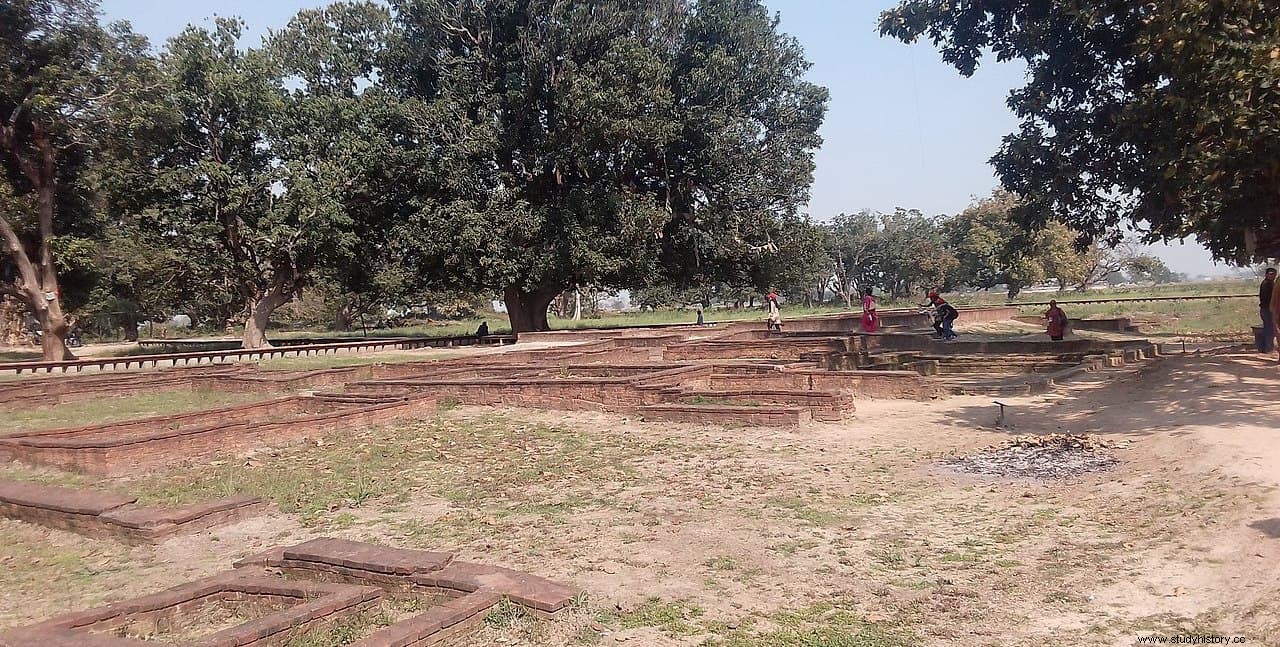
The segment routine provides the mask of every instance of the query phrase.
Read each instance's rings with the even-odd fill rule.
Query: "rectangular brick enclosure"
[[[276,549],[240,562],[234,570],[158,593],[60,617],[0,634],[0,647],[141,647],[159,642],[194,647],[279,646],[365,614],[394,608],[394,602],[410,600],[418,611],[398,617],[390,626],[375,628],[372,623],[352,624],[351,632],[367,626],[352,644],[361,647],[421,647],[437,645],[474,629],[494,606],[505,599],[552,619],[578,596],[577,589],[523,572],[454,560],[452,554],[390,548],[326,537],[288,548]]]

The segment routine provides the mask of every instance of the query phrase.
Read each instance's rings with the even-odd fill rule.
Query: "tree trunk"
[[[554,288],[545,288],[529,292],[524,292],[514,287],[506,287],[504,291],[504,303],[507,310],[512,331],[516,333],[525,332],[544,331],[549,330],[547,315],[548,306],[561,291]]]
[[[33,141],[40,156],[38,161],[20,159],[23,172],[37,189],[37,212],[40,234],[38,263],[33,263],[21,241],[7,219],[0,217],[0,235],[8,248],[10,258],[16,267],[21,285],[16,284],[7,290],[12,295],[21,299],[41,324],[43,361],[63,361],[77,359],[66,345],[65,338],[69,329],[60,301],[60,291],[51,243],[54,234],[53,225],[56,191],[55,158],[54,147],[37,124],[33,130]],[[12,150],[11,131],[6,136],[6,145]]]
[[[274,289],[257,299],[251,299],[248,304],[248,316],[245,323],[244,333],[242,339],[242,347],[246,349],[267,348],[271,347],[266,335],[271,315],[277,308],[289,301],[291,295],[286,294],[278,289]]]
[[[40,318],[42,330],[41,340],[43,359],[47,361],[56,361],[75,360],[75,356],[66,345],[65,339],[69,330],[65,315],[59,306],[58,299],[53,299],[48,306],[40,311]]]
[[[138,320],[131,316],[126,318],[123,329],[124,337],[125,341],[130,342],[137,342],[139,337]]]
[[[333,327],[335,331],[346,332],[352,329],[356,316],[355,309],[351,303],[344,303],[337,308],[334,318]]]

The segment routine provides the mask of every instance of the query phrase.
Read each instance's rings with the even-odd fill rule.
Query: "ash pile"
[[[1001,444],[989,447],[973,454],[945,459],[942,463],[949,468],[965,473],[1029,479],[1048,480],[1068,478],[1110,469],[1120,462],[1113,453],[1114,449],[1127,446],[1127,440],[1119,444],[1084,435],[1053,434],[1040,436],[1022,436]]]

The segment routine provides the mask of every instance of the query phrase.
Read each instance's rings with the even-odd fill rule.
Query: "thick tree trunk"
[[[242,347],[248,349],[272,347],[266,337],[271,315],[276,309],[289,301],[291,295],[285,294],[279,290],[273,290],[257,299],[251,299],[248,305],[248,316],[246,320],[242,342]]]
[[[335,331],[346,332],[352,329],[356,315],[351,304],[343,304],[337,308],[334,318],[333,327]]]
[[[65,341],[69,328],[64,314],[55,299],[49,306],[41,311],[41,325],[42,329],[41,342],[44,361],[56,361],[75,360],[75,356],[67,346]]]
[[[504,303],[507,310],[512,331],[516,333],[524,332],[545,331],[550,329],[547,317],[547,309],[560,290],[552,288],[525,292],[513,287],[506,287],[504,291]]]

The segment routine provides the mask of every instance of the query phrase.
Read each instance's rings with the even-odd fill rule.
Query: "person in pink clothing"
[[[873,288],[867,287],[864,291],[862,302],[863,313],[862,318],[862,325],[864,332],[873,333],[877,331],[880,323],[877,312],[877,306],[876,301],[873,295]]]

